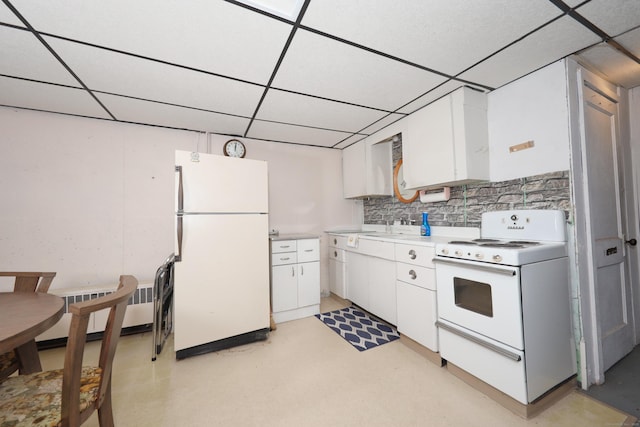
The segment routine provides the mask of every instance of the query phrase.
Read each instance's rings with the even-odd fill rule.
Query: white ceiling
[[[2,0],[0,7],[0,105],[105,119],[321,147],[343,148],[465,84],[488,92],[575,52],[581,61],[596,68],[613,82],[628,88],[640,86],[640,0],[395,0],[135,0]]]

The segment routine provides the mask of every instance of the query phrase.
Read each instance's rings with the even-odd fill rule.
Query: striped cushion
[[[10,426],[23,425],[39,427],[52,427],[60,425],[61,411],[61,396],[63,369],[11,377],[0,384],[0,426]],[[100,367],[83,367],[80,390],[80,412],[95,403],[102,372]]]

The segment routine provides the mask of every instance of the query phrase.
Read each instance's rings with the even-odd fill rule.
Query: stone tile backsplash
[[[502,182],[484,183],[452,187],[450,200],[441,202],[423,203],[418,199],[408,204],[400,202],[395,196],[365,199],[363,203],[365,224],[385,224],[387,220],[391,222],[402,219],[414,220],[416,225],[420,223],[422,212],[429,212],[429,225],[442,226],[479,227],[482,212],[513,209],[558,209],[570,212],[570,192],[569,171],[560,171]],[[401,141],[393,145],[393,159],[394,165],[401,156]]]

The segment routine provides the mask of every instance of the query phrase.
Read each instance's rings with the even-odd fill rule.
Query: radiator
[[[85,288],[50,290],[49,293],[57,295],[63,298],[65,302],[64,313],[61,319],[52,327],[36,338],[36,341],[44,341],[67,337],[71,320],[71,315],[68,311],[69,305],[78,302],[86,301],[112,292],[116,289],[117,285],[110,286]],[[125,316],[123,323],[123,328],[144,325],[151,325],[153,322],[153,283],[139,283],[138,288],[129,301]],[[92,314],[89,322],[88,333],[100,332],[104,331],[105,326],[108,314],[108,308]]]

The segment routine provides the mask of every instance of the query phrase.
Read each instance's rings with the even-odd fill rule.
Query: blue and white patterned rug
[[[395,328],[387,324],[372,317],[367,313],[357,307],[352,306],[342,309],[314,315],[319,319],[360,351],[367,350],[392,341],[399,339],[399,335]]]

